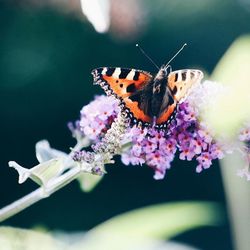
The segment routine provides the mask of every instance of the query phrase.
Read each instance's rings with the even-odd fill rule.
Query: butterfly
[[[174,116],[178,104],[185,100],[193,86],[200,83],[200,82],[203,77],[202,71],[195,69],[183,69],[172,72],[169,64],[162,66],[156,75],[154,76],[148,72],[140,70],[116,67],[103,67],[95,69],[91,72],[94,78],[94,83],[99,85],[103,88],[107,95],[112,95],[119,99],[121,108],[130,119],[130,123],[142,126],[153,126],[157,128],[166,128],[167,126]]]

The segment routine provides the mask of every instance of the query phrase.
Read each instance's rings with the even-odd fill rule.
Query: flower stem
[[[80,166],[76,166],[60,176],[55,179],[51,180],[46,186],[47,187],[41,187],[31,193],[8,205],[0,210],[0,222],[1,222],[18,213],[23,210],[42,199],[49,197],[49,196],[69,183],[78,177],[80,173],[82,173],[83,169],[82,166],[78,165]]]

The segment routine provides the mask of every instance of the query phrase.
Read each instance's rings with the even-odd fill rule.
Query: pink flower
[[[203,171],[202,170],[202,169],[206,169],[210,167],[212,163],[212,159],[211,155],[207,152],[203,152],[200,156],[197,157],[197,160],[199,164],[197,167],[196,171],[199,172]]]

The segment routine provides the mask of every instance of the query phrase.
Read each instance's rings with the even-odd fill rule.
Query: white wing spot
[[[104,67],[101,73],[103,75],[105,75],[107,71],[107,67]]]
[[[112,76],[115,78],[119,78],[119,76],[121,72],[121,68],[116,68]]]
[[[186,81],[190,81],[191,79],[191,74],[190,70],[187,70],[186,75]]]
[[[127,76],[126,79],[131,80],[133,80],[133,78],[135,74],[135,70],[131,70]]]

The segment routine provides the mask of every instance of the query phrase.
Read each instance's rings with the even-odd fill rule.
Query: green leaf
[[[29,178],[31,179],[39,185],[42,186],[46,187],[46,185],[49,181],[58,176],[63,172],[63,159],[59,158],[55,158],[39,164],[29,169],[23,167],[14,161],[11,161],[8,163],[10,168],[11,167],[15,168],[19,175],[19,182],[20,184],[27,180]]]
[[[103,175],[101,176],[87,173],[83,173],[76,179],[79,181],[81,189],[85,192],[89,192],[93,190],[99,183],[102,180],[103,176]]]
[[[33,249],[40,250],[59,250],[66,249],[64,243],[61,242],[57,240],[50,235],[46,233],[43,233],[30,230],[12,228],[10,227],[1,227],[0,230],[0,243],[1,249],[8,250],[35,250]]]
[[[217,65],[211,77],[214,81],[224,84],[228,89],[217,98],[213,106],[209,107],[205,115],[207,121],[219,135],[223,135],[227,137],[232,137],[236,135],[239,129],[245,121],[250,121],[250,76],[249,72],[250,68],[250,35],[239,38],[233,43]]]
[[[180,202],[178,203],[155,205],[125,213],[115,217],[99,225],[86,234],[82,247],[84,246],[88,249],[98,250],[105,249],[117,249],[121,250],[129,249],[140,249],[135,247],[135,246],[142,247],[141,249],[147,249],[144,247],[153,245],[157,242],[161,242],[165,239],[169,239],[188,230],[203,226],[212,226],[220,224],[222,222],[222,218],[219,207],[213,203],[189,202]],[[80,247],[76,249],[81,249]]]
[[[105,249],[112,250],[121,250],[136,249],[151,250],[168,249],[165,241],[188,230],[203,226],[214,226],[222,223],[221,209],[214,203],[190,202],[180,202],[176,203],[155,205],[131,211],[115,217],[99,225],[85,234],[81,232],[77,234],[67,234],[63,233],[52,235],[48,233],[37,232],[30,230],[18,229],[7,227],[0,227],[0,243],[1,249],[22,250],[20,249],[31,250],[62,250],[66,249],[75,250],[101,250]],[[181,249],[189,249],[187,246],[183,245]]]
[[[48,141],[46,140],[42,140],[38,142],[37,142],[35,147],[36,149],[36,156],[40,164],[41,163],[48,161],[52,159],[59,158],[65,159],[65,161],[68,157],[68,155],[64,152],[60,151],[50,147],[50,145]]]

